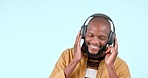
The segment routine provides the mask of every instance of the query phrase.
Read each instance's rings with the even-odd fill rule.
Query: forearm
[[[114,65],[106,65],[107,67],[108,73],[110,78],[118,78],[118,77],[116,73]]]
[[[70,75],[78,63],[80,61],[78,60],[73,59],[68,66],[64,69],[65,77],[68,78],[70,77]]]

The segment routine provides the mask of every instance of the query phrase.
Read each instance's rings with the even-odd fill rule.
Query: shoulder
[[[128,66],[126,62],[120,58],[118,57],[117,57],[114,64],[116,72],[119,77],[127,78],[131,78],[130,75],[130,71]]]
[[[74,55],[74,48],[68,48],[62,52],[62,57],[65,57],[63,58],[68,59],[69,58],[70,59],[71,58],[72,59]]]
[[[115,64],[118,65],[124,63],[126,63],[124,60],[119,57],[117,57],[115,61]]]
[[[74,51],[74,49],[72,48],[68,48],[62,52],[62,55],[73,55]]]
[[[114,64],[115,64],[115,68],[128,68],[128,66],[126,62],[122,59],[119,57],[117,57]]]

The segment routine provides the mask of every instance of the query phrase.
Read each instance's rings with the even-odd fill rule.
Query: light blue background
[[[9,0],[0,0],[0,78],[47,78],[51,73],[54,67],[54,66],[60,55],[65,49],[73,47],[75,40],[75,38],[81,26],[87,17],[93,14],[98,12],[106,14],[110,16],[113,20],[115,24],[117,37],[119,46],[119,57],[126,61],[129,66],[131,72],[132,78],[148,78],[148,67],[147,69],[148,63],[148,53],[147,49],[148,39],[147,33],[148,33],[148,0],[80,0],[71,1],[67,0]]]

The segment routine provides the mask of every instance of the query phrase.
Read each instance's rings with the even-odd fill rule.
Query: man
[[[85,28],[86,26],[86,31],[82,29],[81,30],[78,34],[75,41],[74,48],[71,48],[64,51],[57,62],[54,69],[51,74],[49,78],[130,78],[130,74],[129,69],[127,65],[123,60],[118,57],[117,58],[118,52],[118,46],[117,39],[114,32],[111,31],[111,21],[113,25],[114,25],[112,21],[107,15],[101,14],[96,14],[92,15],[88,18],[92,17],[93,18],[89,21],[88,25],[85,25],[85,24],[88,19],[85,21],[84,26]],[[111,41],[112,45],[108,42],[110,40],[110,36],[112,36],[113,41],[112,43]],[[80,46],[81,37],[83,40],[84,38],[84,42],[82,46]],[[83,29],[83,26],[82,27]],[[112,46],[113,45],[115,46]]]

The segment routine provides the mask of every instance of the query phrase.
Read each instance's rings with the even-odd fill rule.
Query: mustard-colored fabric
[[[64,72],[64,68],[72,61],[74,53],[74,49],[72,48],[65,50],[60,57],[57,62],[50,76],[48,77],[51,78],[65,78]],[[126,61],[124,61],[118,57],[117,57],[114,64],[116,72],[118,76],[118,78],[131,78],[129,69],[126,63],[124,62]],[[79,63],[77,65],[73,71],[70,77],[71,78],[85,78],[85,76],[87,65],[87,58],[85,57],[83,57]],[[109,78],[108,72],[105,64],[105,60],[103,59],[100,63],[98,68],[97,77],[95,78]]]

